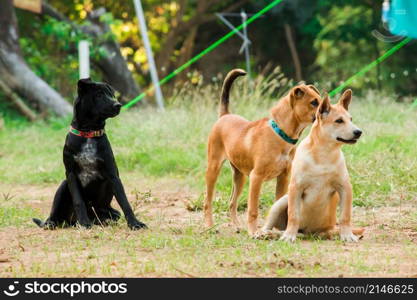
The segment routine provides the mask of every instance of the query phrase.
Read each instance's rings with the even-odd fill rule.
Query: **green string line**
[[[240,25],[233,30],[228,33],[201,52],[179,67],[158,82],[159,87],[164,84],[181,72],[210,52],[220,45],[233,36],[245,26],[247,26],[274,7],[284,0],[275,0],[251,17],[245,22]],[[127,109],[143,99],[146,94],[154,90],[156,88],[153,86],[143,92],[139,95],[124,105],[121,109]]]
[[[335,95],[341,92],[344,88],[352,83],[358,76],[362,76],[377,65],[381,63],[411,41],[413,39],[411,38],[406,38],[400,42],[395,45],[386,52],[381,56],[363,68],[355,74],[349,78],[341,85],[329,93],[329,96],[333,97]]]

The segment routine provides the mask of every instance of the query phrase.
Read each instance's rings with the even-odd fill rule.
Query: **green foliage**
[[[316,33],[312,30],[306,28],[305,32],[314,36],[314,46],[316,53],[315,64],[319,67],[319,71],[315,73],[313,77],[325,78],[322,82],[327,85],[329,89],[333,89],[360,69],[380,56],[395,44],[380,41],[372,34],[373,30],[381,30],[380,11],[381,3],[371,3],[364,1],[347,1],[343,0],[335,1],[321,0],[318,6],[319,13],[310,22],[316,30],[321,27]],[[386,62],[373,69],[364,76],[354,81],[352,87],[360,91],[372,88],[381,88],[390,93],[395,92],[405,95],[415,92],[414,88],[409,89],[416,70],[416,61],[411,59],[409,51],[416,48],[415,44],[409,46],[397,53]],[[319,28],[314,20],[318,20]]]
[[[316,64],[321,67],[320,73],[326,80],[333,83],[332,88],[337,86],[340,81],[349,77],[371,61],[373,60],[373,47],[368,34],[372,24],[372,14],[371,10],[364,7],[345,6],[341,8],[333,6],[326,16],[321,16],[318,18],[321,28],[315,39],[314,46],[317,51]],[[361,88],[366,84],[364,80],[360,79],[353,88]],[[373,70],[367,77],[372,79],[375,84],[375,76],[371,75],[377,71]],[[339,59],[343,57],[348,59]],[[333,63],[337,60],[337,64]]]
[[[17,16],[26,15],[26,17],[20,17],[26,22],[21,22],[20,27],[20,44],[25,60],[33,71],[50,85],[64,96],[73,99],[74,87],[68,84],[70,82],[74,83],[78,78],[78,60],[76,52],[69,51],[74,45],[72,44],[71,29],[65,24],[46,17],[42,22],[36,21],[34,16],[25,12],[20,12]]]
[[[54,37],[58,43],[59,47],[66,51],[68,51],[76,49],[78,44],[81,40],[85,40],[89,42],[90,46],[90,57],[93,59],[98,59],[101,57],[110,55],[105,52],[105,50],[100,46],[105,42],[113,40],[115,36],[111,31],[95,38],[92,37],[79,30],[74,29],[73,27],[65,22],[59,21],[52,18],[47,17],[46,20],[41,29],[41,32],[48,36]],[[109,12],[105,14],[100,17],[107,23],[112,24],[117,23]],[[81,26],[90,24],[88,22],[84,22],[80,24]]]

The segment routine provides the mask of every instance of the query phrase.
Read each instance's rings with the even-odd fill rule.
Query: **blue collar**
[[[295,144],[294,145],[298,142],[298,139],[293,139],[288,136],[283,130],[279,128],[278,124],[272,119],[270,119],[269,122],[269,124],[275,132],[277,134],[285,141],[291,144]]]

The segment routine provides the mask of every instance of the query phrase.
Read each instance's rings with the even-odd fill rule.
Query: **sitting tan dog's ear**
[[[304,85],[300,85],[293,88],[290,93],[290,103],[292,108],[293,108],[296,100],[301,99],[303,98],[306,93],[305,87]]]
[[[317,116],[320,117],[325,116],[329,113],[331,108],[330,99],[328,94],[325,94],[324,98],[323,96],[323,100],[319,106],[317,112]]]
[[[343,106],[346,109],[344,110],[348,110],[348,108],[350,104],[352,97],[352,91],[353,90],[349,89],[345,91],[339,100],[338,104]]]

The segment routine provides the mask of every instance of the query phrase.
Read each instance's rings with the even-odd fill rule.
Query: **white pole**
[[[249,47],[249,43],[245,43],[245,52],[246,66],[246,70],[249,78],[251,78],[251,71],[250,60]],[[247,27],[245,23],[247,20],[247,14],[242,9],[241,13],[243,28],[243,34],[245,38],[245,41],[248,40],[247,31]]]
[[[151,76],[155,90],[156,99],[159,109],[164,110],[164,101],[161,89],[159,83],[159,81],[155,63],[150,43],[147,32],[147,29],[144,15],[142,6],[140,0],[134,0],[134,2],[136,13],[139,23],[139,27],[142,37],[146,52]]]
[[[88,41],[84,40],[80,40],[78,45],[79,63],[79,78],[82,79],[89,78],[90,76],[90,68],[89,49],[89,45]]]

